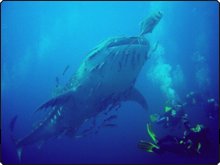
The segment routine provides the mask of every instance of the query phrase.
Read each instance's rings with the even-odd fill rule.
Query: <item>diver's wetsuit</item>
[[[219,105],[218,104],[214,98],[210,98],[208,99],[207,99],[206,103],[204,107],[205,107],[205,110],[209,118],[212,119],[216,117],[219,109]]]
[[[209,147],[209,142],[207,138],[208,129],[206,128],[201,129],[200,131],[196,132],[191,129],[190,128],[190,132],[189,130],[187,134],[183,139],[183,140],[186,146],[187,153],[191,155],[196,155],[206,152]]]
[[[166,112],[165,113],[164,115],[160,117],[156,123],[161,124],[163,124],[163,127],[166,128],[171,127],[175,127],[180,126],[180,124],[186,120],[187,120],[187,115],[184,110],[183,107],[182,107],[177,110],[176,110],[172,108],[170,111]]]
[[[195,105],[204,103],[205,99],[204,101],[204,96],[201,94],[197,92],[190,92],[190,93],[186,95],[185,99],[186,103],[186,105],[190,106],[191,105]]]
[[[158,143],[159,149],[155,148],[152,150],[156,153],[161,154],[165,152],[169,152],[173,153],[182,154],[185,152],[185,148],[184,145],[179,143],[179,141],[182,139],[174,136],[166,135],[168,136],[163,137],[165,138],[160,139]]]
[[[207,138],[207,128],[200,127],[199,129],[195,129],[198,127],[192,128],[190,126],[187,122],[186,127],[187,131],[185,131],[185,135],[181,138],[174,136],[168,135],[162,138],[156,143],[152,145],[152,143],[143,141],[140,141],[138,146],[142,149],[146,150],[148,152],[154,152],[158,154],[162,154],[166,152],[169,152],[178,154],[191,156],[200,155],[206,152],[209,146],[209,142]]]

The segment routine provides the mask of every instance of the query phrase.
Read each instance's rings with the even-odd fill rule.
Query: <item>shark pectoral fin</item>
[[[49,108],[50,107],[58,106],[62,105],[66,102],[73,96],[74,92],[70,92],[66,93],[57,97],[51,99],[42,105],[38,108],[37,109],[35,112],[45,109]]]
[[[125,98],[124,100],[126,101],[127,100],[134,101],[138,103],[146,110],[148,110],[148,105],[146,100],[142,94],[135,88],[133,88]]]

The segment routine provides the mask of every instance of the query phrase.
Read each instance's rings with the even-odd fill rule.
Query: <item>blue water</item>
[[[146,35],[153,47],[158,41],[158,47],[143,67],[135,85],[147,100],[149,105],[148,112],[144,111],[141,106],[134,102],[123,102],[119,110],[115,113],[118,117],[116,121],[117,127],[100,129],[98,133],[79,139],[64,137],[47,141],[40,150],[35,145],[24,147],[20,163],[215,163],[219,162],[218,153],[218,116],[210,121],[205,114],[198,108],[188,112],[192,123],[202,123],[211,129],[210,137],[213,147],[208,157],[188,157],[171,153],[160,155],[145,152],[136,147],[140,139],[151,140],[146,133],[146,124],[149,120],[149,115],[155,113],[162,113],[165,101],[176,97],[183,98],[190,91],[207,92],[219,102],[219,37],[219,14],[217,2],[2,2],[1,7],[2,15],[1,29],[2,35],[1,42],[1,82],[2,146],[2,163],[19,163],[14,142],[10,138],[9,124],[14,115],[18,115],[13,134],[17,139],[23,137],[30,131],[32,124],[32,112],[40,105],[51,97],[56,85],[55,77],[59,77],[60,84],[64,85],[79,66],[89,51],[105,39],[117,36],[134,36],[139,34],[140,30],[139,23],[151,13],[160,10],[164,15],[161,21],[151,34]],[[171,132],[156,125],[152,127],[159,138]],[[62,77],[64,69],[67,65],[71,66]]]

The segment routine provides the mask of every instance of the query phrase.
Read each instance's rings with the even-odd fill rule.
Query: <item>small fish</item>
[[[105,124],[102,126],[107,127],[116,127],[118,125],[116,124],[108,123],[110,124]]]
[[[76,135],[75,137],[76,139],[84,137],[81,135]]]
[[[121,106],[121,104],[117,104],[115,107],[115,111],[119,111],[118,110]]]
[[[18,115],[16,115],[11,119],[10,123],[9,127],[10,125],[10,131],[12,132],[14,129],[15,125]]]
[[[82,135],[84,135],[92,131],[94,127],[92,126],[82,131]]]
[[[155,44],[153,50],[152,48],[152,52],[155,52],[157,50],[159,43],[159,42],[158,40]]]
[[[93,119],[92,123],[94,128],[96,125],[96,118],[93,118]]]
[[[56,77],[56,87],[58,87],[60,82],[59,81],[59,77]]]
[[[70,66],[68,65],[67,65],[64,70],[62,75],[64,76],[67,71],[68,70]]]
[[[104,118],[104,122],[109,121],[111,121],[117,118],[117,115],[111,115],[111,116],[105,119]]]
[[[86,137],[94,133],[94,128],[96,128],[92,126],[90,127],[85,129],[78,134],[80,135],[76,135],[75,138],[79,138]]]
[[[119,64],[118,68],[118,72],[120,72],[122,68],[122,65],[120,60],[119,63],[117,64]]]

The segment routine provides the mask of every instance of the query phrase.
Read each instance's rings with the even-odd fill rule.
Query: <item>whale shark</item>
[[[43,119],[38,122],[37,124],[25,137],[15,140],[15,143],[19,159],[21,159],[22,150],[25,146],[37,143],[42,143],[52,138],[57,137],[62,134],[67,136],[74,137],[77,131],[83,123],[86,120],[96,116],[110,107],[113,108],[125,101],[133,101],[138,103],[146,110],[149,108],[146,100],[144,97],[134,86],[137,78],[143,66],[148,58],[148,53],[150,49],[150,44],[144,35],[151,31],[156,25],[155,21],[159,21],[161,17],[161,13],[151,16],[147,19],[150,23],[147,22],[141,27],[146,28],[141,30],[141,36],[116,37],[110,38],[104,41],[97,46],[90,52],[88,54],[83,61],[80,66],[63,88],[52,98],[47,101],[36,109],[35,114],[41,111],[46,112],[46,114]]]

